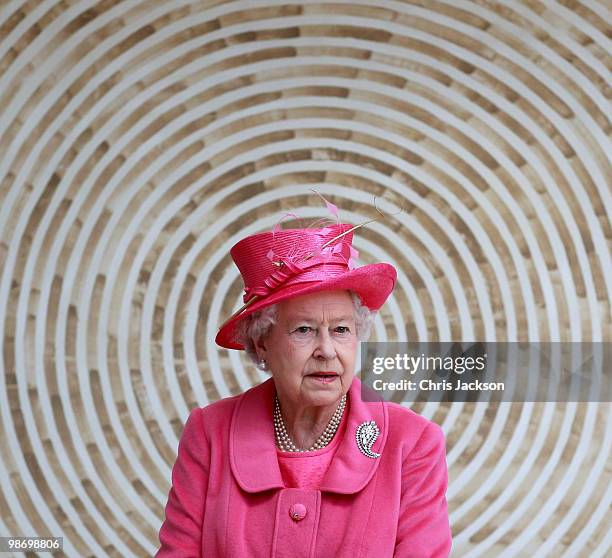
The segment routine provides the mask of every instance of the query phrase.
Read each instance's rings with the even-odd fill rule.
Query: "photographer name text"
[[[372,388],[377,391],[414,391],[418,390],[425,391],[503,391],[505,386],[503,382],[483,382],[477,379],[469,382],[458,378],[454,382],[446,380],[442,381],[436,381],[429,379],[424,379],[418,381],[404,379],[393,382],[391,381],[384,381],[379,378],[372,381]]]
[[[371,387],[377,391],[500,391],[504,391],[504,382],[486,382],[479,379],[466,380],[460,376],[466,373],[482,372],[486,367],[486,354],[474,357],[456,356],[429,356],[422,354],[417,356],[406,354],[397,354],[393,356],[372,358],[371,371],[377,375],[392,371],[404,371],[413,376],[418,373],[433,372],[439,374],[443,372],[447,375],[453,373],[459,376],[455,379],[445,378],[438,380],[429,378],[419,379],[404,379],[393,381],[386,381],[381,378],[374,379],[371,383]]]

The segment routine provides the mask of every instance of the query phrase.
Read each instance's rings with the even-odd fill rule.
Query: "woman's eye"
[[[299,333],[305,334],[310,332],[312,329],[311,327],[307,326],[299,326],[295,331]]]
[[[350,330],[348,326],[340,326],[336,327],[336,332],[341,334],[345,334],[350,332]]]

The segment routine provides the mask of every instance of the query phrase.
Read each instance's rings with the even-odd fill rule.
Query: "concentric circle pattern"
[[[358,223],[376,216],[375,197],[404,208],[402,213],[360,229],[355,239],[361,262],[390,261],[400,270],[395,293],[376,319],[376,340],[611,341],[612,142],[611,135],[612,5],[605,0],[458,0],[316,2],[135,0],[62,2],[36,0],[4,2],[0,8],[0,372],[0,536],[63,536],[65,556],[146,556],[155,551],[179,436],[190,409],[239,392],[265,379],[241,354],[214,346],[216,329],[241,303],[241,281],[228,253],[233,243],[248,234],[271,229],[287,212],[309,220],[329,216],[314,189],[339,207],[341,220]],[[414,409],[441,424],[446,434],[450,480],[448,495],[456,557],[610,556],[612,549],[611,403],[548,403],[417,405]]]

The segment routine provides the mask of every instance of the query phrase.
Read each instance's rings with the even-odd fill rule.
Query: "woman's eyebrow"
[[[343,315],[338,317],[336,317],[329,321],[333,322],[349,321],[353,321],[355,319],[353,314],[348,314],[347,315]]]
[[[313,323],[317,321],[316,319],[310,316],[302,315],[295,315],[287,318],[287,322],[291,323],[296,322],[304,322]]]
[[[295,315],[286,319],[290,323],[297,322],[318,323],[319,321],[318,319],[311,316],[303,315]],[[330,320],[330,323],[334,323],[344,321],[350,321],[354,320],[354,315],[350,314],[345,314],[345,315],[334,317]]]

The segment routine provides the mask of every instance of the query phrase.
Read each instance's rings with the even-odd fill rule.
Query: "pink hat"
[[[353,259],[358,253],[352,246],[353,226],[348,224],[335,224],[323,228],[287,229],[261,233],[244,238],[232,247],[230,253],[242,276],[245,286],[243,299],[246,304],[227,320],[221,327],[216,336],[216,343],[224,348],[245,349],[237,340],[237,327],[240,321],[257,310],[289,298],[324,290],[352,290],[358,295],[362,303],[372,310],[378,310],[386,300],[394,287],[397,275],[395,267],[387,263],[370,264],[359,268],[354,267]]]

